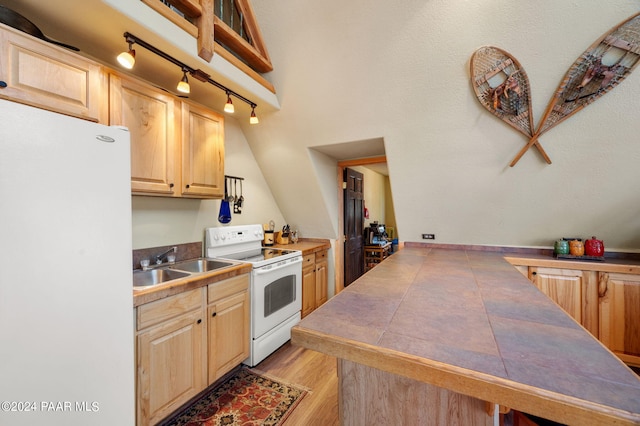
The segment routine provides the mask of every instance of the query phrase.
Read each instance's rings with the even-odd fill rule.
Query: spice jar
[[[592,238],[585,241],[585,254],[589,256],[593,256],[600,257],[604,255],[604,245],[602,240],[597,240],[595,236],[592,236]]]
[[[574,256],[583,256],[584,254],[584,246],[583,242],[579,239],[574,239],[569,242],[570,254]]]
[[[555,254],[564,255],[569,254],[570,250],[569,245],[569,241],[562,239],[560,239],[554,242],[554,252]]]

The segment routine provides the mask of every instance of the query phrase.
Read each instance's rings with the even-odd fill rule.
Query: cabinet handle
[[[202,323],[202,319],[198,319],[197,321],[197,325],[198,324]]]
[[[0,88],[5,88],[7,87],[7,83],[4,81],[0,81]]]
[[[533,276],[537,275],[537,272],[533,271],[535,272],[532,272],[532,275],[535,275]]]
[[[214,312],[212,313],[212,317],[215,317],[217,314],[218,313]]]
[[[169,186],[171,188],[175,187],[174,186],[174,183],[170,183]]]
[[[188,183],[186,186],[187,189],[191,187],[190,186]]]
[[[608,279],[609,277],[607,273],[605,273],[601,275],[601,276],[598,283],[598,297],[601,298],[605,297],[607,295],[608,287]]]

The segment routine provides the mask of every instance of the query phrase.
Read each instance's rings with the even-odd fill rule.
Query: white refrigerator
[[[132,293],[130,163],[130,141],[127,129],[101,125],[0,99],[0,425],[94,425],[122,426],[134,424],[134,347]]]

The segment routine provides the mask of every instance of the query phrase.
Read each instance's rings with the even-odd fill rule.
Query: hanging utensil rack
[[[229,182],[228,189],[229,187],[229,195],[228,200],[233,202],[233,213],[238,214],[242,214],[242,205],[244,201],[242,183],[245,178],[236,176],[229,175],[225,175],[225,184]],[[240,194],[238,194],[237,189],[237,185],[240,181]]]

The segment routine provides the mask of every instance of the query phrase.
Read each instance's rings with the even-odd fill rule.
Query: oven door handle
[[[260,268],[254,269],[254,273],[257,275],[268,274],[266,273],[271,273],[280,269],[284,268],[300,263],[302,263],[302,257],[295,257],[295,258],[287,260],[284,264],[280,265],[276,264],[276,266],[269,268]]]

